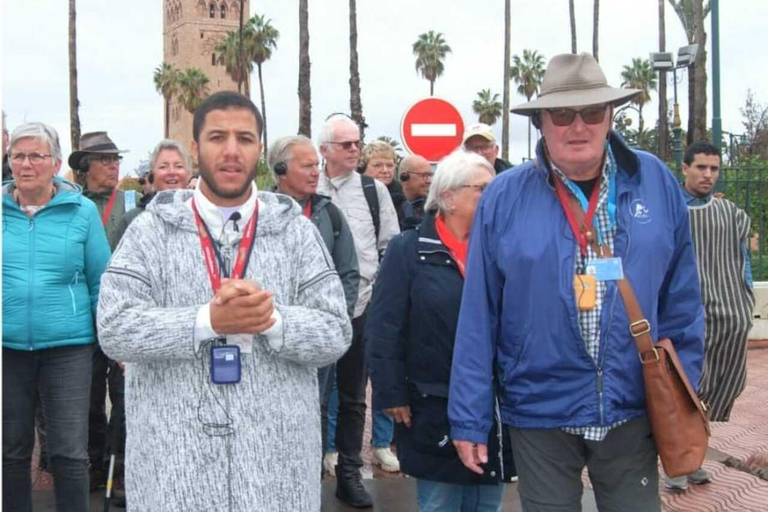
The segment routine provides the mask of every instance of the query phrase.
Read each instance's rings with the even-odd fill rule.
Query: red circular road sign
[[[464,125],[459,111],[451,104],[444,100],[436,98],[427,98],[417,102],[408,109],[403,117],[401,124],[401,139],[408,150],[412,153],[422,156],[430,162],[438,162],[461,145],[464,131]]]

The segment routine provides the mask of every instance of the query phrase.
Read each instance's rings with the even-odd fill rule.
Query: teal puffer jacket
[[[94,343],[96,337],[94,323],[101,276],[107,265],[111,254],[103,226],[95,204],[83,196],[80,187],[57,177],[54,182],[57,192],[48,204],[30,218],[24,213],[13,198],[13,183],[6,184],[2,189],[3,199],[2,239],[3,243],[3,335],[2,344],[4,348],[30,351],[62,346]]]

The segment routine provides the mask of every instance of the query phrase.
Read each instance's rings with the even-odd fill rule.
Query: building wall
[[[214,64],[213,59],[214,47],[229,31],[239,29],[239,0],[164,0],[163,7],[163,48],[164,61],[173,64],[182,71],[188,68],[196,67],[202,70],[209,78],[209,93],[225,90],[237,91],[237,83],[227,74],[224,66]],[[189,147],[192,140],[192,115],[175,99],[171,103],[169,131],[170,137]],[[244,22],[250,17],[249,0],[244,1]],[[211,6],[214,6],[214,17],[211,17]],[[222,6],[224,10],[224,18],[222,18]]]

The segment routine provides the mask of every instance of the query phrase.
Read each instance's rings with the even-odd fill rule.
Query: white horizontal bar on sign
[[[418,137],[455,137],[457,128],[456,124],[451,123],[441,124],[414,124],[411,125],[411,136]]]

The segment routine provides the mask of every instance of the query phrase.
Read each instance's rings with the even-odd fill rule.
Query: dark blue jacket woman
[[[412,477],[462,485],[497,484],[501,477],[501,455],[498,422],[489,437],[489,459],[484,475],[474,474],[463,465],[451,441],[447,411],[448,393],[454,342],[464,280],[452,256],[437,234],[434,214],[426,215],[418,228],[403,233],[391,241],[378,275],[366,326],[367,355],[372,383],[374,410],[410,405],[412,422],[410,428],[397,422],[395,437],[402,471]]]

